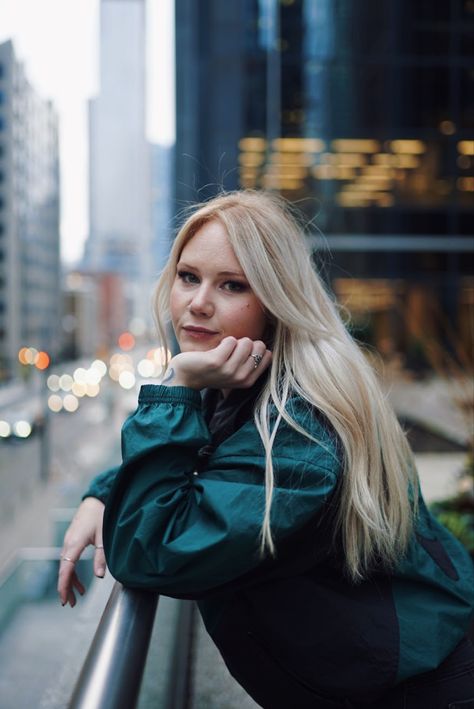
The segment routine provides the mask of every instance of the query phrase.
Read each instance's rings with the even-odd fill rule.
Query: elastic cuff
[[[141,386],[138,399],[138,403],[177,403],[190,404],[200,409],[201,407],[201,396],[200,391],[184,386],[169,386],[149,384],[145,384]]]

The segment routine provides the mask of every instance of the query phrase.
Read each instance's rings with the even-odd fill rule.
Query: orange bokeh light
[[[133,335],[129,332],[124,332],[118,337],[118,342],[119,346],[122,350],[127,351],[131,350],[135,345],[135,339]]]
[[[19,362],[24,365],[26,365],[29,363],[27,358],[28,348],[26,347],[22,347],[19,351],[18,356]]]
[[[47,369],[50,363],[50,359],[49,355],[45,352],[43,351],[39,351],[35,359],[35,364],[36,368],[40,370],[44,370]]]

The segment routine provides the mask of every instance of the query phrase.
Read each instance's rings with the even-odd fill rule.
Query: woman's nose
[[[190,302],[190,308],[191,312],[207,315],[212,315],[214,311],[214,305],[210,289],[203,284],[193,292],[193,296]]]

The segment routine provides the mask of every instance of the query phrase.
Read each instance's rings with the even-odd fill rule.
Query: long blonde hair
[[[274,487],[272,448],[279,425],[282,419],[299,432],[309,436],[291,417],[285,407],[290,394],[295,392],[326,416],[338,435],[344,449],[341,494],[335,531],[341,534],[347,573],[355,581],[362,579],[376,561],[392,568],[406,549],[411,534],[418,487],[412,453],[395,416],[384,396],[366,357],[347,331],[332,299],[312,266],[303,231],[287,203],[281,198],[267,193],[245,190],[223,194],[197,207],[180,229],[156,289],[155,313],[161,340],[166,344],[166,327],[170,320],[169,297],[181,251],[196,232],[209,220],[219,220],[225,227],[231,244],[252,289],[263,305],[273,326],[271,371],[255,410],[255,422],[266,452],[265,493],[266,502],[261,535],[261,549],[275,553],[270,524],[270,511]],[[278,412],[276,422],[270,431],[270,410],[274,406]]]

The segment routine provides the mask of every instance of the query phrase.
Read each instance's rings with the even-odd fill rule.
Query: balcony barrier
[[[124,588],[116,581],[105,609],[78,679],[69,705],[70,709],[113,709],[134,707],[137,701],[158,601],[158,595]]]
[[[67,709],[133,709],[137,704],[158,602],[159,594],[125,588],[116,581],[106,606],[73,692]],[[173,647],[172,671],[169,679],[166,705],[163,709],[187,709],[191,695],[191,655],[192,631],[194,620],[194,604],[189,601],[181,601]]]

